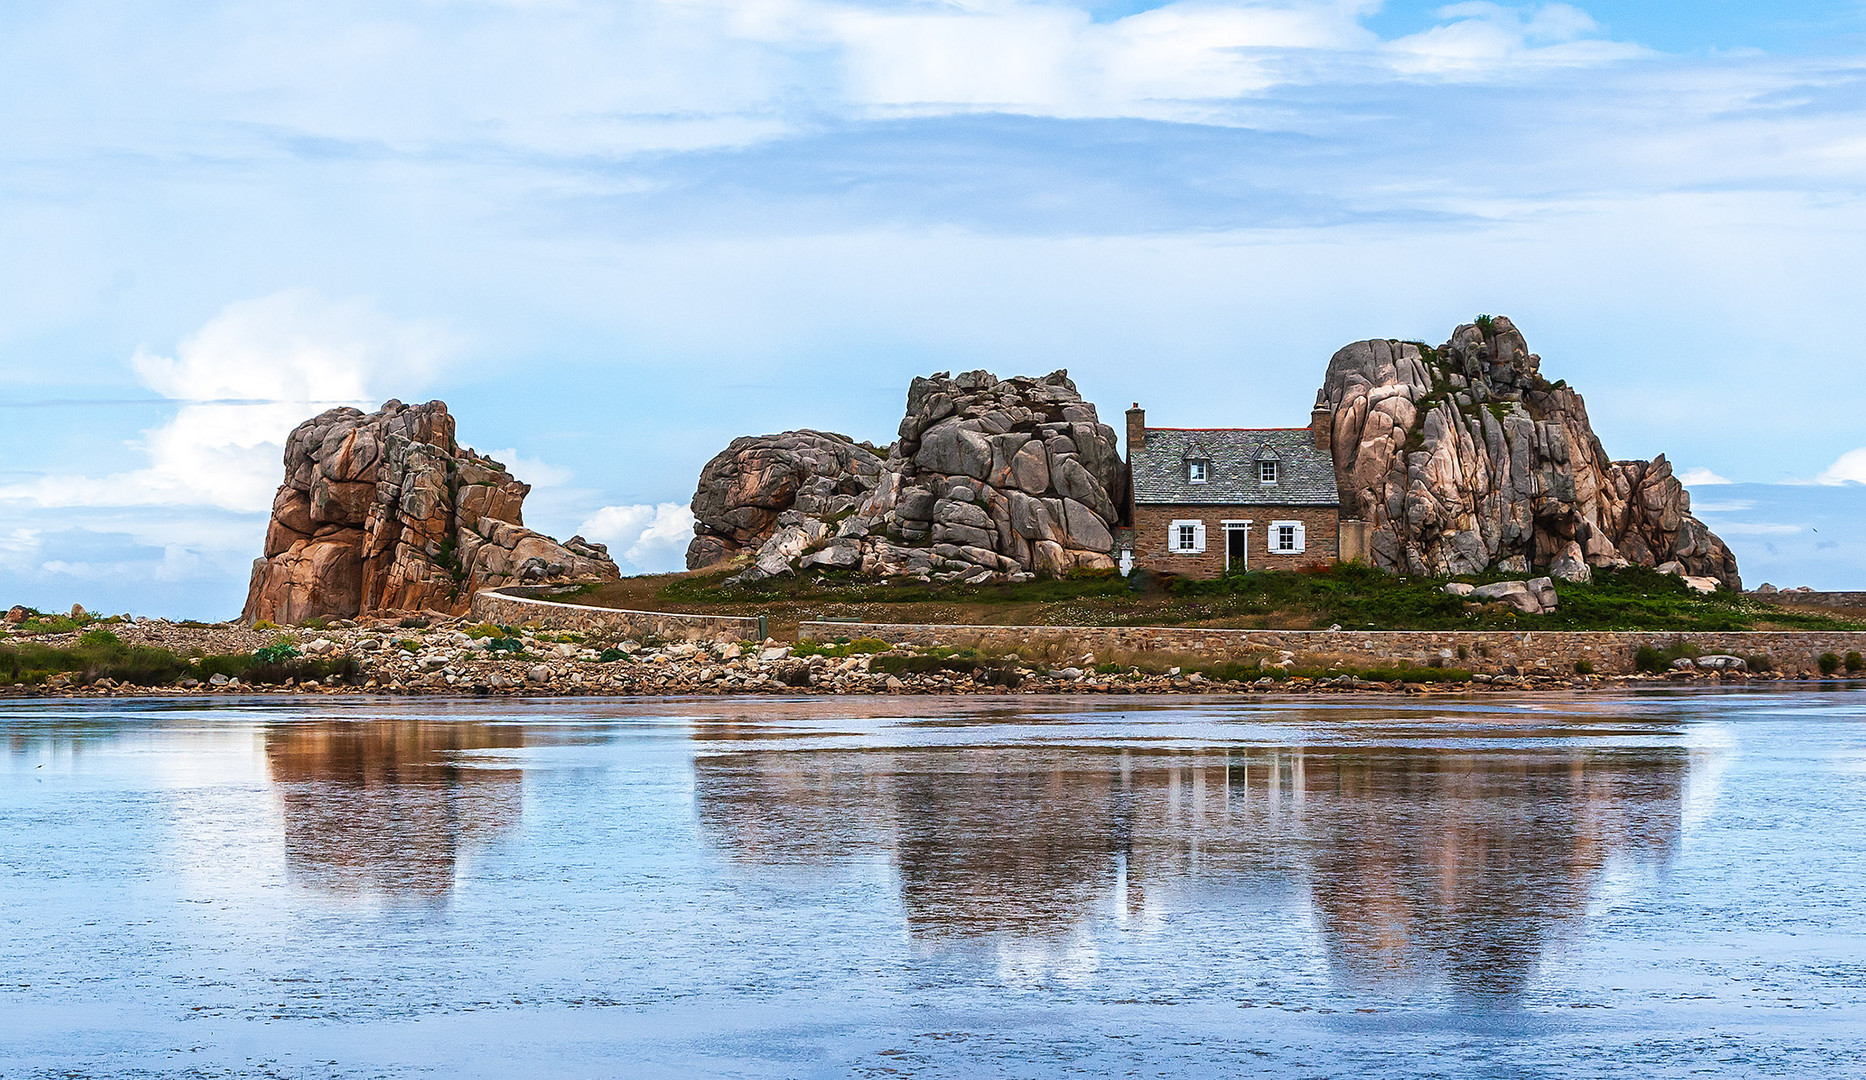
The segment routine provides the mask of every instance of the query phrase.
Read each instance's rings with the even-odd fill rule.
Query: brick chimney
[[[1126,449],[1130,462],[1134,454],[1145,448],[1145,412],[1136,401],[1131,408],[1126,411]]]
[[[1310,426],[1314,445],[1317,449],[1332,455],[1332,431],[1333,409],[1319,391],[1316,402],[1312,410]]]

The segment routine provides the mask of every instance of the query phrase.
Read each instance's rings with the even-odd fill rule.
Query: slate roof
[[[1331,455],[1315,448],[1312,433],[1307,427],[1282,429],[1194,429],[1146,428],[1143,449],[1131,457],[1134,502],[1138,505],[1182,504],[1234,506],[1338,506],[1339,501]],[[1208,483],[1192,484],[1187,480],[1188,450],[1210,462]],[[1274,456],[1279,463],[1279,482],[1271,486],[1259,483],[1257,463],[1261,456]]]

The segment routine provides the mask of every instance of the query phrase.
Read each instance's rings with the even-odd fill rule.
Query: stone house
[[[1127,412],[1128,520],[1120,554],[1122,565],[1195,577],[1212,577],[1237,570],[1280,569],[1366,557],[1367,530],[1359,521],[1342,521],[1331,443],[1333,412],[1318,405],[1308,427],[1257,429],[1233,428],[1148,428],[1139,403]]]

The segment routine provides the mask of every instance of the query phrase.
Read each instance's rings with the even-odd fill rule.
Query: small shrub
[[[1594,666],[1590,660],[1583,658],[1575,662],[1574,669],[1576,674],[1585,676],[1594,674],[1595,670]]]
[[[323,631],[329,628],[329,621],[322,617],[315,617],[301,621],[299,625],[304,628],[314,631]]]
[[[1650,646],[1641,646],[1635,653],[1635,667],[1636,671],[1657,673],[1666,671],[1674,661],[1683,658],[1696,658],[1702,655],[1702,649],[1683,639],[1675,639],[1671,644],[1661,649]]]
[[[269,631],[279,629],[278,624],[270,620],[259,620],[253,624],[253,629],[259,631]]]
[[[523,650],[523,639],[515,636],[489,638],[486,649],[490,652],[510,652],[515,653]],[[408,642],[404,642],[402,646],[407,647]],[[618,651],[612,649],[606,651]]]
[[[1493,316],[1486,314],[1480,314],[1474,319],[1474,324],[1486,338],[1495,336],[1496,331]]]
[[[1824,676],[1831,676],[1837,673],[1842,665],[1841,657],[1832,652],[1827,652],[1820,655],[1817,662],[1820,673]]]
[[[628,654],[617,648],[611,647],[601,651],[598,658],[601,663],[612,663],[630,658]],[[499,648],[503,642],[514,640],[512,639],[496,639],[491,648]]]
[[[1859,651],[1849,651],[1844,658],[1844,667],[1849,674],[1856,673],[1866,667],[1866,660]]]
[[[298,658],[301,654],[298,649],[288,643],[279,643],[262,647],[254,651],[253,656],[254,662],[260,664],[277,664]]]

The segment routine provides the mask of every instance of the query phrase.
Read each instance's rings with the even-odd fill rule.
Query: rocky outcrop
[[[454,421],[441,401],[411,407],[393,399],[372,415],[348,407],[332,409],[298,426],[288,438],[284,454],[285,480],[276,493],[262,558],[255,562],[243,619],[293,623],[316,617],[346,618],[383,612],[430,610],[463,613],[473,592],[487,586],[560,579],[617,579],[621,575],[603,547],[574,537],[564,545],[522,526],[522,503],[530,489],[493,461],[456,444]]]
[[[1524,614],[1535,615],[1552,613],[1559,607],[1559,597],[1551,577],[1544,576],[1524,581],[1501,581],[1478,586],[1460,582],[1448,582],[1443,589],[1445,593],[1474,601],[1505,604]]]
[[[687,552],[688,569],[698,569],[726,562],[746,551],[757,552],[780,527],[795,528],[805,519],[834,521],[852,514],[877,484],[886,464],[872,449],[838,434],[805,430],[736,439],[704,466],[692,504],[696,535]]]
[[[736,441],[706,466],[693,502],[697,535],[689,549],[688,566],[696,569],[744,554],[751,563],[733,580],[750,581],[798,570],[846,569],[877,577],[902,576],[973,583],[1060,574],[1079,568],[1110,568],[1125,476],[1114,436],[1062,370],[1042,378],[1000,378],[976,370],[954,377],[944,373],[912,380],[898,439],[883,459],[840,437],[805,431]]]
[[[1536,565],[1568,580],[1584,579],[1597,567],[1678,563],[1687,575],[1713,578],[1732,589],[1741,588],[1736,562],[1726,545],[1690,514],[1690,500],[1663,455],[1649,461],[1611,461],[1591,428],[1581,396],[1563,384],[1546,382],[1523,337],[1507,318],[1494,317],[1461,327],[1437,350],[1416,342],[1369,340],[1346,346],[1331,359],[1317,405],[1332,410],[1332,443],[1343,516],[1369,522],[1372,558],[1378,566],[1420,575],[1475,574],[1491,568],[1521,573]]]

